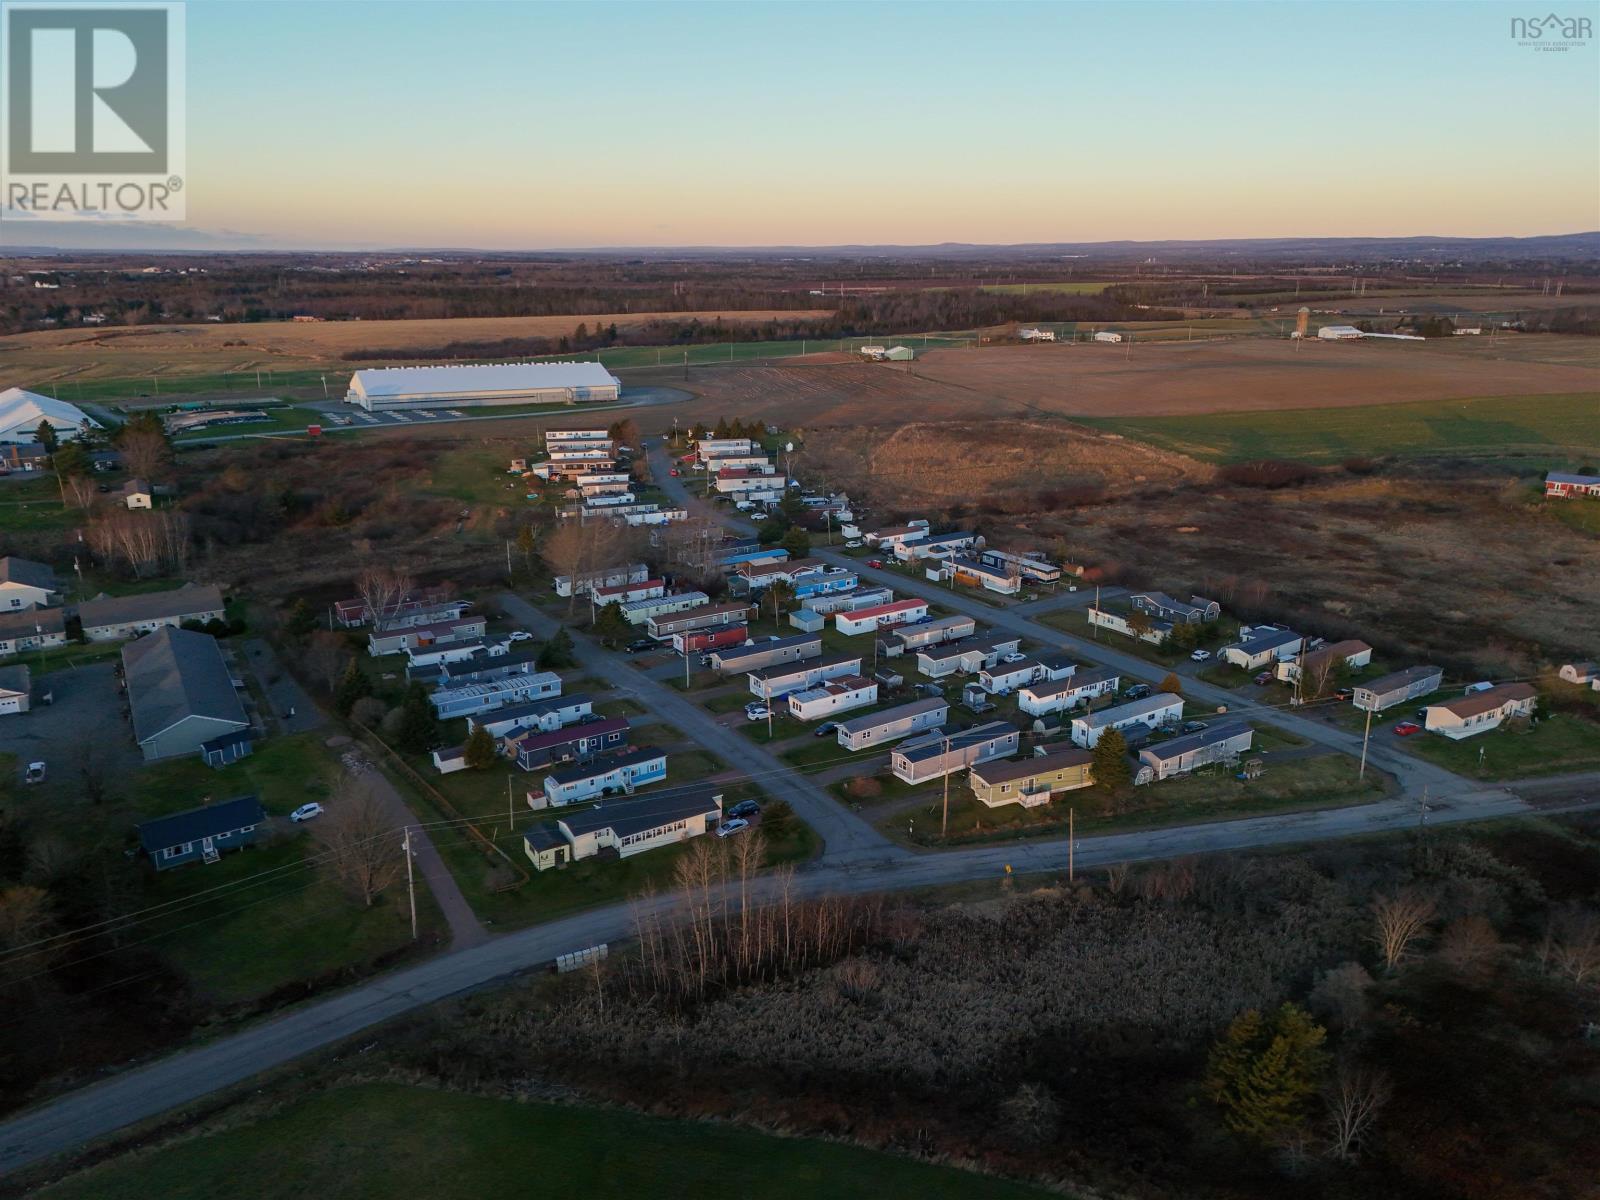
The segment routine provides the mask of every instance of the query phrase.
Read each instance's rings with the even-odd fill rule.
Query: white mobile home
[[[879,747],[907,736],[940,726],[948,718],[949,706],[943,699],[931,698],[919,700],[893,708],[842,721],[837,726],[836,734],[839,745],[852,752]]]
[[[1086,749],[1093,748],[1106,731],[1112,729],[1121,730],[1137,727],[1152,729],[1182,719],[1183,698],[1167,693],[1156,693],[1145,698],[1075,718],[1071,724],[1071,738],[1074,743]]]

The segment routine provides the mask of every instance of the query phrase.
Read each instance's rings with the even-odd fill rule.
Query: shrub
[[[1276,489],[1303,484],[1315,477],[1317,471],[1303,463],[1280,460],[1258,460],[1254,461],[1228,465],[1218,469],[1218,479],[1237,486],[1271,489]]]

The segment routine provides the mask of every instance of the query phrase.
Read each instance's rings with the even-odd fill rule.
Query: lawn
[[[1570,714],[1556,714],[1521,733],[1505,726],[1457,742],[1435,734],[1419,735],[1404,740],[1407,748],[1432,762],[1464,776],[1490,780],[1511,779],[1600,768],[1600,724]]]
[[[86,516],[81,510],[64,506],[57,480],[53,474],[46,474],[41,477],[0,483],[0,526],[12,533],[57,531],[86,523]]]
[[[832,734],[826,737],[814,738],[793,748],[780,752],[779,758],[808,773],[826,769],[851,759],[851,752],[840,746]]]
[[[1243,782],[1218,766],[1134,789],[1115,799],[1097,787],[1057,795],[1049,805],[1029,810],[1016,805],[990,809],[975,800],[963,779],[951,787],[950,835],[942,841],[937,835],[941,796],[930,792],[927,807],[894,814],[878,824],[886,834],[920,845],[967,845],[1024,837],[1065,835],[1070,807],[1075,810],[1077,834],[1110,833],[1246,817],[1293,810],[1339,807],[1379,800],[1386,789],[1381,773],[1369,771],[1365,782],[1356,781],[1357,760],[1336,754],[1274,762],[1269,752],[1263,776]],[[908,822],[915,817],[915,829],[907,834]]]
[[[415,1196],[439,1200],[480,1200],[484,1196],[537,1194],[543,1200],[625,1200],[646,1196],[692,1196],[707,1200],[759,1196],[765,1200],[905,1196],[973,1200],[1019,1200],[1051,1194],[999,1179],[916,1162],[845,1144],[772,1136],[727,1125],[659,1119],[623,1111],[507,1100],[371,1082],[315,1094],[260,1120],[93,1168],[40,1193],[55,1200],[208,1199],[223,1190],[235,1200],[295,1200],[305,1195],[354,1200]]]
[[[1564,456],[1600,453],[1599,392],[1555,395],[1487,397],[1454,401],[1430,401],[1372,406],[1137,418],[1079,418],[1082,422],[1209,461],[1233,462],[1264,458],[1300,459],[1312,462],[1335,462],[1354,456],[1449,454],[1503,455],[1512,452],[1553,452]]]
[[[137,810],[135,819],[143,820],[195,807],[207,797],[223,799],[255,793],[269,813],[282,816],[311,799],[325,798],[343,769],[334,750],[323,745],[323,734],[307,733],[262,739],[252,755],[220,770],[208,767],[196,756],[143,766],[132,779],[131,798]]]

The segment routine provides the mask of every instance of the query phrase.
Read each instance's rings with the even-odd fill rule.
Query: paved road
[[[756,779],[769,795],[786,800],[823,839],[830,859],[884,859],[907,853],[839,803],[813,781],[739,733],[717,723],[711,714],[676,690],[652,678],[622,656],[605,650],[585,637],[574,639],[579,664],[585,672],[636,698],[648,710],[745,775]],[[503,610],[530,631],[547,638],[559,623],[516,594],[505,593],[498,600]]]
[[[253,1027],[91,1085],[0,1124],[0,1174],[12,1172],[206,1096],[415,1009],[549,962],[557,954],[628,936],[634,908],[621,903],[503,936],[417,964]],[[1292,814],[1079,840],[1075,857],[1078,870],[1201,853],[1286,845],[1414,828],[1423,814],[1430,826],[1528,812],[1528,806],[1503,789],[1490,789],[1483,798],[1459,805],[1451,797],[1425,815],[1403,800],[1342,810]],[[1002,877],[1007,865],[1017,872],[1065,871],[1066,841],[1055,839],[943,853],[821,862],[795,876],[794,893],[801,896],[886,891]],[[1594,784],[1580,784],[1574,809],[1600,807]],[[775,885],[770,876],[757,881],[755,895],[766,899]],[[671,898],[658,897],[645,910],[670,907]],[[1543,780],[1540,784],[1554,793],[1561,781]]]

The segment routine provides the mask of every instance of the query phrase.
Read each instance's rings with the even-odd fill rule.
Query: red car
[[[867,567],[881,569],[884,565],[881,559],[868,559],[865,564]]]
[[[669,472],[671,477],[678,477],[680,473],[677,468],[671,468]]]
[[[1413,721],[1404,721],[1397,724],[1393,727],[1393,732],[1398,736],[1406,737],[1423,731],[1423,726]]]

